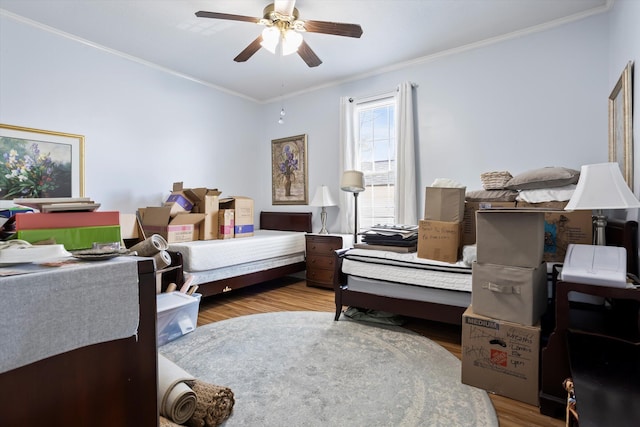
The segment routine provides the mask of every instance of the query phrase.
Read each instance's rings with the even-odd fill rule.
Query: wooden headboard
[[[605,234],[606,244],[614,246],[621,246],[625,248],[627,252],[627,272],[637,276],[639,272],[638,268],[638,222],[634,221],[627,221],[615,219],[608,219]]]
[[[260,214],[260,229],[307,232],[312,232],[312,212],[268,212],[262,211]]]

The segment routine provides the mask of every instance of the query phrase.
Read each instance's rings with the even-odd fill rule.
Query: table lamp
[[[326,221],[327,217],[326,208],[328,206],[334,206],[338,204],[333,200],[330,192],[328,187],[324,185],[320,185],[317,189],[313,198],[309,206],[318,206],[322,208],[321,213],[321,219],[322,227],[319,234],[328,234],[328,231],[326,227]]]
[[[357,243],[358,223],[358,194],[365,190],[364,179],[363,172],[354,170],[348,170],[343,173],[341,184],[341,190],[348,192],[352,192],[354,195],[355,210],[354,221],[354,244]]]
[[[593,245],[605,245],[605,229],[607,222],[606,216],[602,213],[604,209],[617,209],[640,208],[640,203],[623,178],[618,164],[614,162],[582,165],[579,181],[572,196],[564,210],[596,210],[597,214],[593,216]]]

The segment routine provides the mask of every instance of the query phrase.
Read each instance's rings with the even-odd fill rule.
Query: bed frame
[[[199,284],[198,292],[204,297],[218,294],[249,286],[305,270],[307,264],[302,261],[296,263],[261,271],[228,278],[210,282]],[[306,232],[312,232],[312,212],[269,212],[261,211],[260,216],[260,229]],[[185,282],[182,269],[182,253],[169,251],[172,259],[171,265],[167,269],[167,274],[162,276],[163,287],[172,282],[180,285]]]
[[[334,274],[339,278],[334,286],[336,311],[335,318],[336,322],[340,317],[343,306],[351,306],[394,313],[429,320],[458,325],[462,324],[462,315],[467,308],[422,301],[376,295],[364,292],[350,290],[347,281],[347,276],[342,271],[342,259],[346,250],[336,251],[336,258]],[[633,227],[637,230],[637,223],[633,221],[625,221],[610,219],[607,227],[606,236],[608,244],[627,248],[628,257],[628,272],[638,272],[638,243],[635,237],[637,233],[630,231]]]

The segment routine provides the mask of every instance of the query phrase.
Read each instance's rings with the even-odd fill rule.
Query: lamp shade
[[[313,198],[309,206],[318,206],[322,207],[329,206],[335,206],[337,203],[333,199],[330,192],[329,188],[324,185],[320,185],[317,189]]]
[[[354,170],[348,170],[344,171],[341,182],[341,190],[355,193],[364,191],[365,189],[363,172]]]
[[[584,165],[582,166],[579,180],[573,195],[564,210],[591,210],[614,209],[640,208],[640,203],[631,190],[623,178],[618,164],[613,162],[607,163]]]

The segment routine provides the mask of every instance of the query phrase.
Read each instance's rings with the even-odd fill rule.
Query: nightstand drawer
[[[313,269],[311,270],[307,270],[306,275],[306,279],[314,281],[333,285],[334,271],[332,270],[317,270]]]
[[[313,253],[317,255],[329,255],[333,256],[335,250],[339,249],[343,246],[340,243],[339,247],[335,242],[317,241],[307,241],[306,245],[306,249],[307,253]]]
[[[308,255],[306,259],[307,269],[320,269],[333,270],[335,263],[335,257],[331,256]]]

